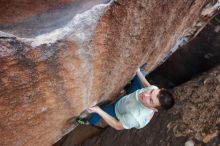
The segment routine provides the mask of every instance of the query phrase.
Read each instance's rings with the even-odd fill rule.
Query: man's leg
[[[130,94],[139,89],[144,88],[144,87],[139,78],[136,74],[133,79],[132,78],[130,86],[126,89],[124,90],[126,90],[126,94]]]

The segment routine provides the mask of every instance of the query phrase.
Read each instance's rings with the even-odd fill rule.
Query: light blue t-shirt
[[[158,87],[152,85],[138,90],[137,90],[134,92],[121,98],[116,104],[115,108],[116,116],[122,124],[122,126],[126,129],[136,128],[138,129],[142,128],[148,124],[154,112],[153,110],[143,105],[139,100],[138,96],[141,92],[156,89],[158,89]]]

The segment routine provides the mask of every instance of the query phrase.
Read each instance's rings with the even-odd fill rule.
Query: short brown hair
[[[175,103],[172,93],[166,89],[164,89],[162,88],[159,92],[159,94],[157,95],[160,105],[158,108],[160,109],[164,109],[167,110],[171,108],[172,108],[172,107]]]

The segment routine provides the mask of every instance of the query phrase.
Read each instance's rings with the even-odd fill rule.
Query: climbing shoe
[[[77,118],[76,120],[78,124],[83,125],[89,125],[89,124],[88,120],[84,118],[85,119],[81,118]]]

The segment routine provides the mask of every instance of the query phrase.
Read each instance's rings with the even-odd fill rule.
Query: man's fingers
[[[92,109],[94,108],[89,108],[86,110],[90,113],[96,112]]]
[[[92,111],[92,110],[88,108],[87,110],[90,114]]]
[[[99,107],[95,106],[91,107],[86,110],[90,113],[92,113],[96,112]]]

